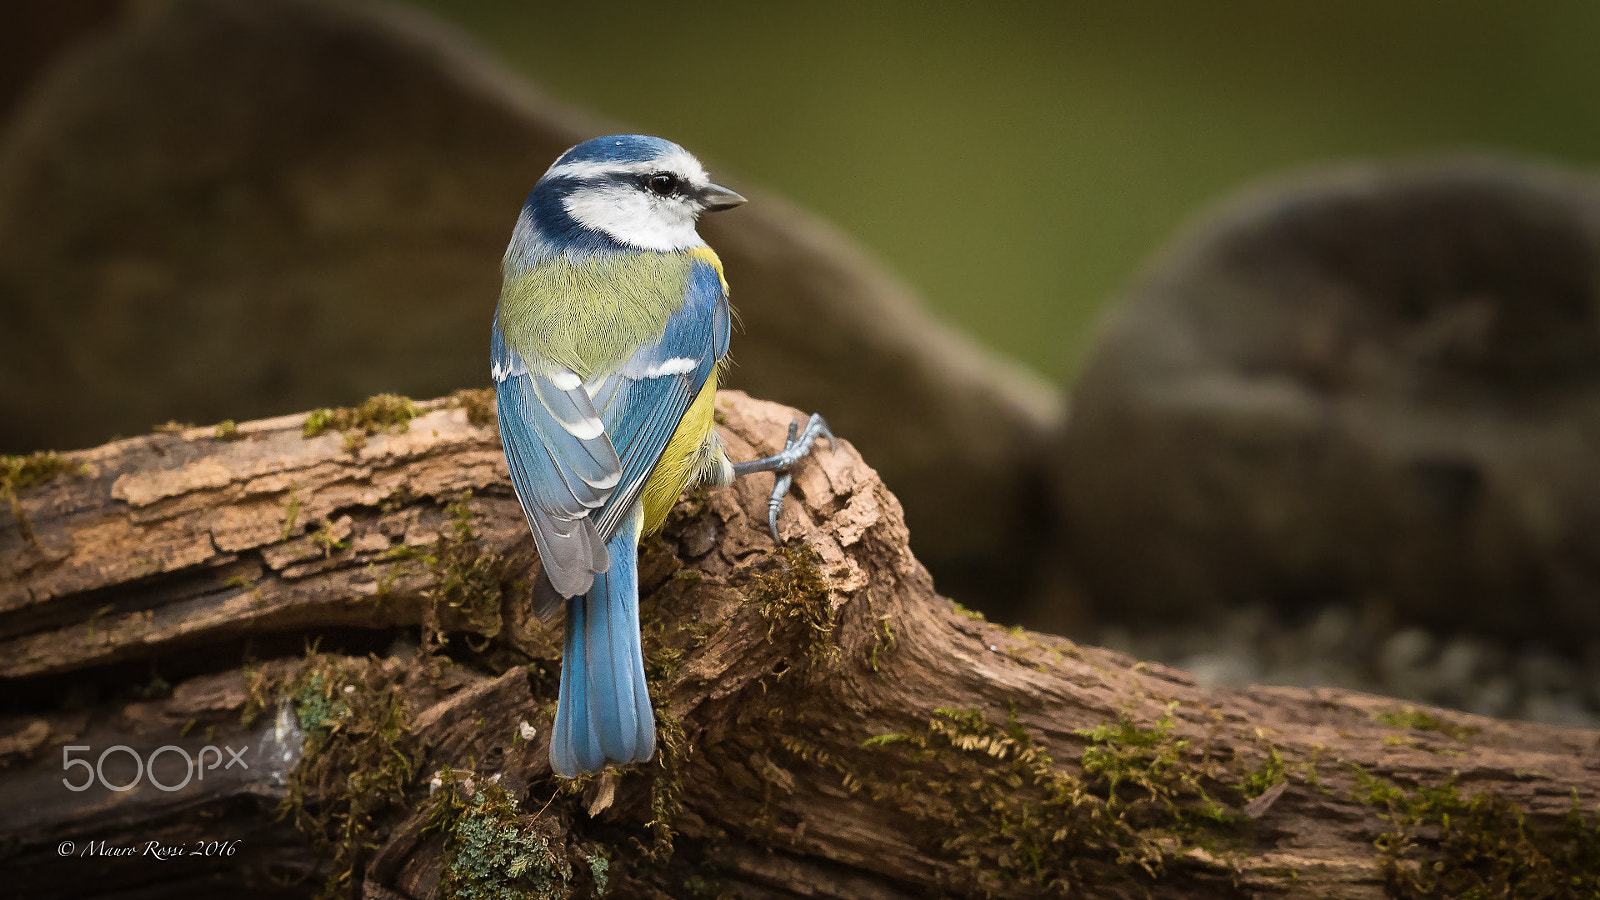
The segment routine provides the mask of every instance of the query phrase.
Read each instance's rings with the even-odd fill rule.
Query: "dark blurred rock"
[[[110,27],[127,13],[127,8],[133,0],[73,0],[73,2],[11,4],[6,11],[4,30],[0,28],[0,123],[4,120],[29,86],[53,60],[85,38]]]
[[[28,96],[0,140],[0,373],[0,452],[86,445],[165,422],[240,419],[355,401],[383,390],[426,396],[487,383],[487,330],[498,289],[498,263],[522,199],[553,157],[576,141],[618,129],[543,99],[433,20],[398,8],[323,2],[174,2],[63,60]],[[948,590],[1002,614],[1038,544],[1039,456],[1058,401],[1046,387],[929,318],[908,290],[818,220],[758,192],[713,165],[756,202],[709,224],[707,237],[723,256],[744,326],[735,339],[733,384],[762,396],[825,413],[841,435],[857,443],[904,502],[918,553]]]
[[[1056,491],[1067,521],[1066,557],[1078,568],[1101,609],[1146,620],[1214,615],[1220,607],[1260,602],[1291,615],[1339,598],[1386,603],[1400,620],[1515,637],[1539,635],[1571,647],[1600,632],[1600,185],[1573,174],[1487,158],[1346,169],[1265,190],[1230,205],[1175,244],[1113,313],[1072,398],[1072,412],[1055,452]]]

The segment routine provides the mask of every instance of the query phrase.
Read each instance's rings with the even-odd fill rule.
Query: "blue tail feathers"
[[[558,776],[569,777],[596,772],[608,763],[644,762],[653,756],[656,726],[645,680],[639,630],[637,568],[638,511],[606,543],[611,562],[608,571],[597,574],[587,595],[568,599],[563,662],[551,750],[552,768]]]

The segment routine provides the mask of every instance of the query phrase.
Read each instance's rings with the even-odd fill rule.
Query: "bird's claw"
[[[773,490],[768,499],[768,513],[769,529],[775,542],[780,542],[777,526],[777,521],[781,511],[784,499],[791,487],[793,479],[792,472],[786,469],[777,472]],[[792,420],[788,428],[785,451],[791,449],[796,442],[798,431],[798,420]]]
[[[743,463],[734,463],[735,476],[771,471],[777,476],[774,487],[768,501],[768,516],[769,528],[775,542],[781,543],[778,533],[777,522],[784,500],[792,485],[792,468],[809,453],[818,437],[826,438],[831,449],[835,444],[835,438],[825,421],[819,414],[812,414],[803,433],[800,433],[798,420],[791,420],[784,448],[780,453],[761,459]]]

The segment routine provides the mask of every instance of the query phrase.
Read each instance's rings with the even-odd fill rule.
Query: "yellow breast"
[[[643,521],[642,532],[647,535],[660,529],[678,498],[706,462],[706,446],[715,424],[715,399],[722,369],[719,362],[696,398],[691,402],[642,491]]]

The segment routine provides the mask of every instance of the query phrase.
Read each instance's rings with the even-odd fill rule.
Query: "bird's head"
[[[600,233],[631,248],[668,252],[704,244],[694,228],[700,213],[732,208],[745,202],[744,196],[711,182],[700,162],[680,146],[659,138],[640,135],[617,135],[593,139],[569,149],[553,164],[536,185],[529,202],[559,212],[579,228]]]

